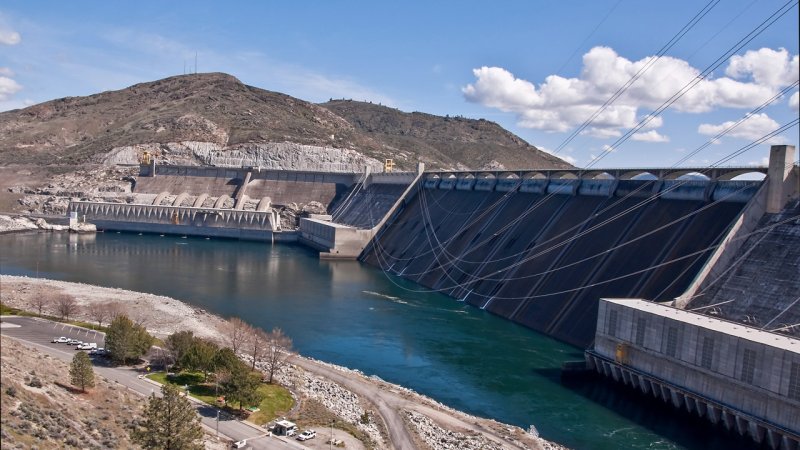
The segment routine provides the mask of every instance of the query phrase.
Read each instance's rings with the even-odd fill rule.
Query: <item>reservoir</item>
[[[565,386],[558,376],[563,361],[583,359],[582,351],[475,308],[358,262],[319,260],[317,253],[302,246],[164,236],[109,233],[82,235],[59,233],[0,234],[0,274],[33,276],[133,290],[172,297],[226,317],[235,316],[267,330],[278,326],[293,339],[295,349],[306,356],[353,368],[414,390],[459,410],[528,428],[532,423],[543,437],[576,449],[730,449],[753,443],[732,437],[704,422],[691,420],[662,402],[651,401],[606,382],[594,381]]]

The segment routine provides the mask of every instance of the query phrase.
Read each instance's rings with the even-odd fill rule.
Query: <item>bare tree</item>
[[[75,298],[67,294],[60,294],[55,297],[56,310],[62,320],[68,320],[77,310],[77,304]]]
[[[276,327],[267,335],[267,343],[264,356],[266,365],[266,369],[269,376],[268,382],[272,383],[274,375],[286,362],[292,347],[292,341],[288,336],[284,335],[281,329]]]
[[[266,355],[267,351],[267,347],[270,339],[269,335],[262,329],[257,327],[250,327],[248,338],[245,344],[245,349],[248,355],[252,357],[252,364],[251,368],[255,370],[256,365],[262,361]]]
[[[125,314],[125,310],[124,306],[120,303],[115,301],[104,303],[108,315],[106,320],[110,322],[117,318],[119,316]]]
[[[248,336],[248,328],[251,328],[247,323],[236,317],[232,317],[223,325],[223,335],[225,340],[225,344],[233,350],[234,354],[238,355],[241,348]]]
[[[35,295],[31,301],[33,306],[37,309],[39,315],[41,315],[45,307],[51,305],[51,299],[44,295]]]
[[[88,309],[89,314],[92,320],[97,321],[98,327],[102,327],[103,323],[110,320],[110,312],[109,303],[91,303]]]

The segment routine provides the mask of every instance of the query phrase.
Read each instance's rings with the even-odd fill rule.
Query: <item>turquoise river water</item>
[[[562,361],[582,359],[582,351],[440,294],[419,292],[420,287],[357,262],[329,262],[319,260],[315,252],[301,246],[114,233],[78,236],[61,233],[26,233],[0,235],[0,274],[35,276],[126,289],[173,297],[223,316],[236,316],[263,328],[281,327],[294,341],[294,346],[301,354],[360,370],[413,389],[457,409],[528,428],[533,423],[543,437],[576,449],[716,449],[743,448],[744,443],[702,423],[693,421],[666,406],[602,381],[561,384],[559,371]]]

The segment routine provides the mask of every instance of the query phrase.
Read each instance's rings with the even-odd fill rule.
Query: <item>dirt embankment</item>
[[[55,300],[59,295],[69,295],[75,299],[77,307],[72,318],[90,323],[97,322],[90,305],[110,303],[118,307],[120,311],[136,322],[142,324],[155,336],[163,338],[177,331],[190,330],[197,336],[216,340],[220,338],[220,328],[224,322],[222,318],[168,297],[113,288],[108,288],[77,283],[2,275],[0,279],[0,299],[4,305],[38,313],[38,301],[44,300],[42,314],[57,315]]]

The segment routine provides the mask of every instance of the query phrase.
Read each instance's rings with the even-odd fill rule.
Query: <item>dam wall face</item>
[[[255,168],[237,168],[182,166],[154,166],[155,176],[151,176],[144,168],[133,189],[135,194],[151,194],[156,195],[166,192],[177,196],[184,192],[193,196],[206,195],[212,197],[227,196],[235,199],[245,192],[252,199],[270,198],[273,204],[303,203],[318,202],[327,207],[339,196],[345,193],[363,174],[266,170]]]
[[[557,179],[486,179],[426,178],[416,185],[417,191],[385,225],[359,258],[364,262],[585,349],[593,340],[600,297],[645,298],[657,301],[672,300],[686,289],[761,182],[723,181]]]

